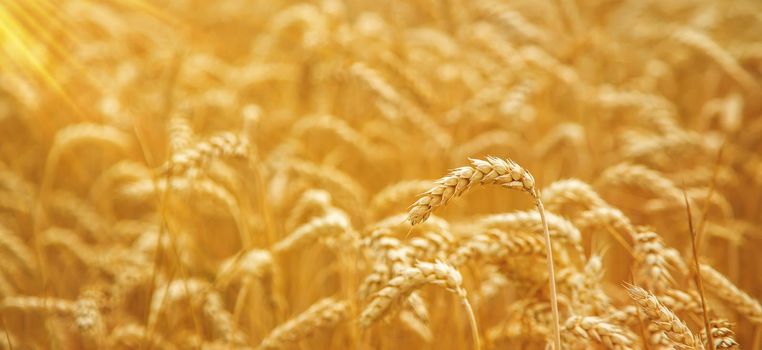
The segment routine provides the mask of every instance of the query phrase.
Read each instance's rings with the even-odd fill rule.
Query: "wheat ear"
[[[691,349],[695,349],[698,347],[697,340],[685,323],[676,316],[670,309],[665,306],[651,293],[637,286],[631,286],[627,288],[631,297],[637,304],[639,308],[645,315],[651,323],[655,325],[666,334],[667,338],[671,341],[676,348],[682,349],[686,348]]]
[[[634,341],[627,331],[614,324],[607,322],[607,320],[593,316],[588,316],[584,317],[578,316],[572,316],[565,322],[564,331],[572,338],[580,338],[584,339],[584,343],[588,343],[591,340],[602,345],[607,349],[620,350],[628,350],[635,349]]]
[[[436,186],[424,193],[410,208],[408,220],[414,225],[427,219],[436,208],[443,206],[452,198],[460,195],[475,184],[496,184],[507,188],[528,192],[532,197],[542,220],[545,236],[545,240],[550,289],[551,304],[553,313],[555,330],[555,349],[561,349],[560,328],[555,277],[552,254],[552,248],[549,231],[542,202],[535,186],[535,181],[532,175],[525,169],[510,159],[506,160],[489,156],[486,160],[476,159],[471,159],[471,166],[460,167],[453,170],[446,176],[438,180]]]
[[[256,350],[277,349],[284,348],[307,337],[319,329],[328,329],[337,325],[345,319],[349,313],[349,303],[346,301],[337,300],[333,298],[326,298],[315,303],[306,310],[294,318],[289,320],[275,328],[258,346]]]
[[[743,315],[756,325],[762,325],[762,307],[759,302],[749,295],[741,290],[731,282],[724,276],[709,265],[701,264],[700,271],[704,281],[709,288],[707,290],[716,295],[738,312]]]
[[[385,287],[376,293],[371,301],[365,308],[360,316],[360,324],[364,327],[368,327],[381,317],[388,313],[393,304],[402,300],[417,289],[427,284],[438,284],[457,294],[468,315],[475,349],[481,349],[475,316],[466,296],[466,292],[462,287],[462,276],[454,267],[439,261],[435,263],[419,262],[413,267],[403,268],[395,277],[388,281]]]

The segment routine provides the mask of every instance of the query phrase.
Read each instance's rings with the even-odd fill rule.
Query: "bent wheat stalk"
[[[555,341],[555,349],[561,349],[560,326],[555,278],[552,254],[552,248],[549,231],[542,202],[540,197],[535,187],[535,181],[532,175],[525,169],[510,159],[503,159],[489,156],[486,160],[476,159],[471,159],[471,166],[465,166],[454,169],[447,175],[438,180],[437,185],[421,195],[421,197],[410,207],[408,219],[412,225],[425,221],[436,208],[446,205],[451,198],[459,196],[475,184],[496,184],[511,189],[515,189],[529,193],[533,199],[540,215],[544,230],[547,260],[547,267],[549,278],[551,303],[554,321]]]

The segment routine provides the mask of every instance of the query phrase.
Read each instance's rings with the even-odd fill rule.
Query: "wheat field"
[[[762,2],[751,0],[553,0],[318,0],[301,2],[280,0],[0,0],[0,349],[708,349],[762,349],[762,146]]]

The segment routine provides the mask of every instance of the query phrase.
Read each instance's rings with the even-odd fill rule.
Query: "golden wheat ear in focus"
[[[565,0],[546,2],[526,0],[283,0],[259,1],[36,0],[0,2],[0,253],[0,349],[288,349],[554,350],[762,349],[762,150],[762,4],[754,0]]]

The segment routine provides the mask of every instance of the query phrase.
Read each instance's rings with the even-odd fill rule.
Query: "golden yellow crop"
[[[281,0],[0,0],[0,349],[557,349],[762,349],[762,3],[752,0],[440,0],[317,0],[301,2]]]

